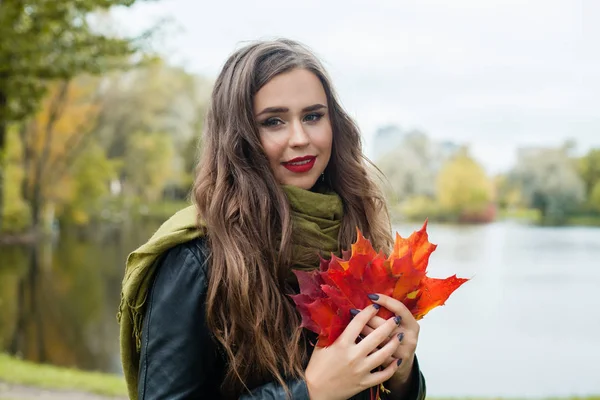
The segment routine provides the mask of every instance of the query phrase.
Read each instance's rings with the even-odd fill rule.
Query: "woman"
[[[131,399],[275,399],[316,400],[369,398],[369,388],[383,386],[382,397],[392,399],[423,399],[426,388],[414,354],[420,327],[402,303],[383,295],[371,294],[374,305],[361,310],[353,310],[354,318],[337,341],[327,348],[314,347],[316,336],[301,327],[301,320],[289,296],[299,290],[292,270],[317,268],[320,258],[350,248],[358,227],[376,248],[388,251],[392,242],[388,216],[382,196],[368,174],[357,127],[340,106],[323,67],[310,51],[290,39],[253,43],[234,53],[226,62],[214,86],[193,193],[194,204],[166,221],[150,240],[128,257],[119,316],[121,327],[121,349],[124,371]],[[397,316],[387,321],[375,316],[380,305],[389,309]]]

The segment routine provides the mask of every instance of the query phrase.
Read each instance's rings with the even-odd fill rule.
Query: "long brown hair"
[[[381,193],[368,172],[369,162],[363,155],[359,129],[339,104],[327,74],[318,59],[304,46],[294,41],[282,39],[252,43],[233,53],[226,62],[215,83],[205,125],[202,154],[198,165],[193,194],[201,217],[207,228],[211,252],[206,310],[208,326],[227,355],[228,366],[222,389],[227,397],[237,397],[243,390],[270,379],[275,379],[285,386],[284,378],[303,376],[303,366],[306,360],[306,350],[303,346],[300,318],[288,297],[289,289],[286,279],[292,265],[291,252],[292,226],[288,201],[270,169],[268,161],[261,145],[253,110],[253,98],[260,88],[277,75],[299,67],[313,72],[320,80],[326,93],[333,133],[332,155],[323,177],[342,199],[344,211],[339,237],[340,249],[347,249],[355,239],[357,226],[377,249],[389,250],[392,241],[387,210]]]

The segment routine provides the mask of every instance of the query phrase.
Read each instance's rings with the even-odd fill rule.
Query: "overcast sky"
[[[173,21],[164,45],[169,59],[195,72],[214,77],[229,54],[248,40],[283,36],[302,41],[318,54],[330,72],[342,102],[361,127],[368,150],[372,136],[378,126],[395,123],[405,129],[420,128],[434,138],[470,143],[473,153],[491,173],[507,168],[514,160],[514,150],[519,146],[558,145],[568,138],[576,139],[581,152],[592,146],[600,146],[600,0],[398,0],[246,1],[161,0],[157,2],[141,4],[121,15],[132,32],[148,26],[161,18],[170,17]]]

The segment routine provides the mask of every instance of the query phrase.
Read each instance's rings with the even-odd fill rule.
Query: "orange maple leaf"
[[[432,309],[443,304],[455,290],[468,280],[454,275],[444,280],[425,276],[430,256],[437,246],[428,241],[426,220],[423,227],[405,239],[397,233],[392,253],[388,257],[374,250],[369,240],[357,228],[357,240],[351,247],[351,252],[344,252],[345,258],[340,258],[333,255],[330,260],[322,260],[320,269],[308,272],[304,271],[294,271],[298,279],[301,293],[292,297],[302,317],[302,326],[318,334],[319,338],[317,345],[323,347],[333,343],[351,320],[351,309],[363,309],[372,303],[367,294],[376,293],[390,296],[402,302],[417,320],[421,319]],[[382,307],[377,315],[386,319],[393,316],[392,312]]]

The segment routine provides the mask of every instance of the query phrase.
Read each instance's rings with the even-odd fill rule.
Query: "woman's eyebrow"
[[[289,108],[285,107],[267,107],[255,116],[258,117],[261,115],[269,113],[284,113],[289,111]],[[302,112],[307,112],[314,111],[328,108],[324,105],[319,103],[309,106],[306,107],[302,109]]]

